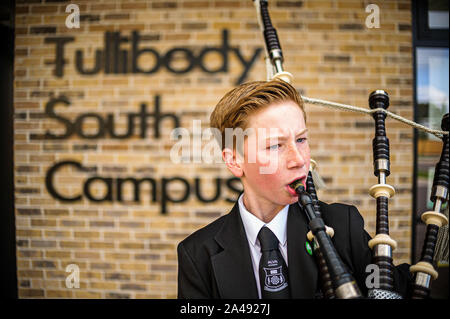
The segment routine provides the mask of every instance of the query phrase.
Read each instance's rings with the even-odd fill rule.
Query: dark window
[[[449,112],[449,56],[448,33],[449,26],[448,17],[448,1],[419,0],[413,2],[413,16],[414,26],[413,33],[415,81],[415,99],[414,115],[415,121],[433,129],[441,129],[441,121],[444,114]],[[426,227],[420,218],[423,213],[433,209],[433,204],[430,200],[430,196],[434,174],[435,166],[439,159],[442,149],[442,140],[430,134],[415,129],[414,179],[412,249],[412,264],[416,263],[420,258],[425,235]],[[432,289],[431,296],[437,298],[448,298],[448,241],[447,243],[446,258],[437,262],[439,278],[431,284]],[[441,208],[448,210],[448,203]]]

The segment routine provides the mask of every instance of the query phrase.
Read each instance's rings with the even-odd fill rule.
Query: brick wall
[[[231,175],[221,163],[172,163],[169,152],[175,143],[170,134],[176,123],[192,132],[195,119],[202,129],[208,126],[209,114],[222,95],[234,86],[244,72],[242,60],[255,59],[244,81],[266,79],[262,42],[252,1],[80,1],[73,1],[80,9],[80,29],[71,29],[65,26],[68,1],[18,1],[16,6],[14,121],[15,201],[19,297],[27,298],[176,298],[177,270],[176,246],[186,236],[229,211],[239,185],[230,186]],[[410,1],[281,1],[271,0],[270,15],[279,35],[285,57],[285,69],[294,74],[294,85],[306,96],[366,107],[369,93],[376,89],[387,89],[391,98],[390,110],[409,119],[413,116],[413,73]],[[318,106],[306,105],[312,155],[319,163],[319,171],[327,183],[328,189],[319,191],[319,198],[328,202],[342,202],[356,205],[365,219],[367,231],[373,235],[375,223],[375,201],[368,194],[368,189],[376,183],[372,163],[373,120],[369,116],[332,110]],[[390,201],[390,228],[392,237],[398,241],[394,262],[410,262],[413,153],[412,129],[388,118],[387,132],[391,145],[391,174],[387,180],[398,192]],[[206,47],[222,47],[228,42],[227,65],[218,51],[205,54],[202,61],[204,69],[223,72],[207,73],[194,63],[191,70],[186,57],[198,57]],[[161,67],[150,74],[138,73],[132,64],[133,36],[139,38],[137,49],[149,49],[137,59],[137,68],[149,72],[156,66],[156,52],[160,57]],[[380,28],[367,28],[365,7],[372,2],[380,7]],[[76,264],[80,271],[80,289],[66,288],[66,266]],[[128,117],[135,123],[133,132],[123,139],[111,136],[111,130],[117,135],[127,135]],[[199,200],[199,196],[214,199],[218,182],[221,187],[218,198],[208,204]],[[140,125],[143,108],[147,113],[147,132]],[[135,193],[136,185],[130,180],[141,181],[138,201]],[[158,107],[161,117],[152,116]],[[57,55],[58,46],[65,56]]]

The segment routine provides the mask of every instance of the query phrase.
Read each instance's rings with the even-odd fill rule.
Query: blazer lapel
[[[223,251],[211,257],[211,260],[220,296],[220,298],[229,299],[233,298],[246,299],[257,299],[258,295],[255,277],[253,270],[249,246],[244,227],[240,215],[237,201],[232,210],[229,214],[222,227],[214,238],[223,249]]]
[[[307,220],[297,203],[290,205],[288,214],[287,231],[288,257],[288,263],[289,281],[291,288],[291,297],[298,299],[302,298],[310,299],[314,298],[317,286],[318,274],[317,266],[313,256],[308,254],[305,245],[307,240],[306,236],[309,229],[307,225]]]

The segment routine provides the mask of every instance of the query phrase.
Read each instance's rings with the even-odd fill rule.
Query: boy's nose
[[[291,168],[302,167],[305,165],[305,159],[302,153],[298,149],[296,146],[290,146],[289,148],[287,162],[287,168]]]

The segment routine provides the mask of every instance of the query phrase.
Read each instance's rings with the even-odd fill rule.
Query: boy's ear
[[[235,177],[243,177],[242,159],[240,159],[236,153],[236,150],[232,150],[228,148],[224,148],[222,152],[222,157],[227,167]]]

